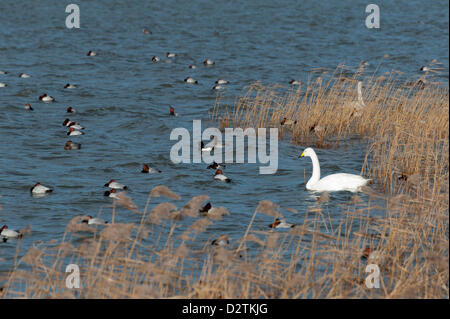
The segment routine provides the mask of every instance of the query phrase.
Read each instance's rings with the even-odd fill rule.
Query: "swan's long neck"
[[[365,105],[363,100],[362,93],[362,81],[358,81],[357,87],[358,101],[361,105]]]
[[[313,172],[311,177],[307,183],[307,187],[309,185],[312,185],[316,183],[320,180],[320,166],[318,158],[316,154],[314,153],[310,156],[312,161],[313,167]]]

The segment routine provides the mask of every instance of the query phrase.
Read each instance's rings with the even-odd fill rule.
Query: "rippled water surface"
[[[290,222],[301,223],[307,208],[315,205],[315,198],[304,189],[311,170],[311,160],[296,158],[306,145],[294,146],[284,140],[279,143],[279,169],[275,175],[259,175],[257,164],[235,164],[226,166],[226,173],[233,181],[229,184],[215,182],[205,164],[172,164],[169,152],[174,142],[169,139],[171,129],[182,126],[192,131],[192,120],[201,119],[205,127],[218,93],[211,89],[218,77],[231,81],[224,93],[224,100],[232,102],[246,86],[258,80],[266,84],[287,83],[293,78],[306,80],[311,69],[317,67],[333,69],[341,62],[355,67],[364,59],[370,63],[368,71],[372,73],[381,61],[379,72],[398,70],[408,77],[419,78],[419,67],[435,58],[443,64],[444,70],[436,79],[448,84],[448,1],[396,1],[380,3],[382,28],[369,30],[364,26],[366,2],[362,1],[202,1],[128,1],[77,1],[81,11],[81,29],[65,28],[65,1],[0,1],[0,70],[10,72],[0,76],[0,81],[9,85],[0,91],[0,222],[16,230],[31,225],[33,233],[23,239],[20,255],[37,240],[45,242],[61,236],[69,220],[79,214],[96,214],[113,202],[103,196],[105,182],[113,178],[129,186],[129,194],[137,205],[142,208],[153,186],[164,184],[181,196],[180,207],[194,195],[207,194],[214,205],[227,207],[231,215],[211,226],[203,236],[207,239],[219,233],[242,236],[259,200],[269,199],[285,207],[295,208],[299,213],[285,213]],[[366,146],[355,144],[346,148],[318,150],[323,175],[338,171],[360,174]],[[79,112],[69,117],[85,126],[85,135],[70,139],[83,145],[80,151],[64,151],[63,147],[68,138],[62,124],[67,106],[73,106]],[[16,251],[16,242],[0,243],[0,271],[9,270]],[[347,193],[332,194],[328,209],[338,224],[339,205],[352,197]],[[38,181],[55,189],[52,194],[43,198],[31,198],[29,189]],[[143,162],[151,163],[163,172],[157,175],[140,174]],[[119,221],[139,222],[139,216],[124,209],[119,215]],[[56,103],[45,104],[36,99],[44,92],[56,98]],[[256,228],[266,227],[271,220],[263,216],[256,221]],[[188,85],[182,80],[189,75],[200,81],[198,85]],[[205,67],[201,62],[207,58],[214,60],[215,66]],[[178,117],[168,116],[169,104],[175,107]],[[62,89],[67,82],[78,85],[78,89]],[[175,60],[165,58],[166,51],[177,53]],[[23,110],[25,103],[31,103],[34,113]],[[98,52],[96,57],[85,56],[90,49]],[[150,58],[154,55],[161,57],[161,62],[153,63]],[[140,31],[145,27],[153,32],[148,36]],[[27,79],[17,77],[23,72],[32,76]],[[188,69],[188,64],[197,64],[197,70]],[[110,217],[108,208],[102,217]]]

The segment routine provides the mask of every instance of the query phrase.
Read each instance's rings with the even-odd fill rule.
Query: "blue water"
[[[10,72],[0,76],[0,81],[9,85],[0,90],[0,222],[15,230],[31,225],[33,232],[22,240],[20,256],[36,241],[46,241],[61,237],[69,220],[80,214],[96,215],[103,208],[103,218],[110,219],[108,207],[113,201],[103,196],[105,182],[113,178],[129,186],[128,196],[142,209],[149,192],[156,185],[164,184],[183,197],[177,204],[179,208],[193,196],[203,194],[209,195],[213,206],[226,206],[232,215],[212,225],[203,235],[203,240],[225,232],[233,238],[242,236],[259,200],[269,199],[284,207],[295,208],[299,213],[283,212],[291,223],[302,223],[307,209],[315,206],[315,197],[304,189],[311,170],[310,160],[296,158],[307,145],[291,145],[287,139],[279,142],[279,169],[275,175],[258,175],[259,164],[236,164],[227,166],[225,172],[233,181],[229,184],[215,182],[205,164],[172,164],[168,153],[175,142],[169,140],[170,131],[178,126],[192,130],[192,119],[202,119],[205,127],[218,93],[211,89],[218,77],[231,81],[223,95],[224,101],[230,103],[243,92],[243,88],[256,81],[266,84],[280,83],[287,86],[291,79],[307,80],[310,70],[317,67],[333,70],[340,62],[355,69],[363,59],[369,62],[367,72],[400,70],[405,78],[418,79],[420,67],[435,59],[442,62],[443,72],[434,78],[448,85],[449,46],[448,1],[402,1],[380,2],[381,29],[367,29],[364,24],[367,1],[239,1],[169,1],[159,2],[137,1],[77,1],[81,11],[81,29],[65,28],[65,2],[49,1],[1,0],[0,5],[0,70]],[[365,145],[354,144],[346,148],[317,150],[323,174],[339,171],[359,174],[364,159]],[[83,146],[80,151],[64,151],[63,147],[68,138],[62,123],[66,116],[86,127],[84,136],[69,138]],[[0,272],[11,268],[17,242],[0,243]],[[348,202],[351,194],[332,194],[327,210],[338,225],[343,203]],[[38,181],[55,189],[45,198],[32,198],[28,189]],[[124,210],[119,213],[118,222],[139,222],[139,215]],[[163,172],[157,175],[140,174],[142,163],[151,163]],[[56,98],[56,103],[45,104],[36,99],[44,92]],[[256,222],[255,228],[266,229],[271,218],[262,215]],[[188,85],[182,80],[189,75],[200,81],[198,85]],[[169,105],[174,105],[179,117],[169,117]],[[215,66],[205,67],[201,62],[207,58],[214,60]],[[79,111],[68,117],[65,112],[68,105]],[[62,89],[66,83],[79,85],[76,90]],[[164,56],[167,51],[176,53],[178,57],[169,60]],[[34,113],[23,110],[25,103],[31,103]],[[98,57],[86,57],[89,50],[97,51]],[[163,60],[157,64],[151,61],[154,54]],[[23,72],[32,76],[27,79],[17,77]],[[152,31],[149,36],[142,33],[144,27]],[[190,70],[188,64],[196,64],[198,69]]]

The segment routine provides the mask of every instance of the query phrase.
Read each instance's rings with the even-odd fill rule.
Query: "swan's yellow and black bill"
[[[303,151],[302,153],[299,157],[299,158],[304,157],[304,153],[305,154]]]

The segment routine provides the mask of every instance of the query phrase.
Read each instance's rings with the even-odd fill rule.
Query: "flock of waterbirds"
[[[358,175],[342,173],[330,175],[324,178],[320,179],[320,169],[317,156],[313,150],[309,148],[303,152],[301,156],[307,156],[311,157],[313,164],[313,172],[312,176],[308,182],[306,188],[310,190],[323,192],[344,190],[354,192],[359,191],[362,186],[366,185],[369,180],[365,179]],[[110,189],[104,192],[104,195],[112,198],[119,199],[121,195],[116,191],[126,191],[128,187],[112,179],[104,185]],[[84,127],[76,122],[67,118],[63,121],[62,125],[68,128],[67,135],[71,137],[79,136],[84,134]],[[5,242],[10,238],[21,238],[25,233],[29,231],[29,226],[25,229],[18,231],[9,229],[6,224],[0,230],[0,235]],[[206,168],[215,170],[214,179],[223,182],[230,183],[231,179],[224,175],[222,170],[226,167],[214,162]],[[53,189],[42,185],[38,181],[30,190],[31,194],[36,197],[41,197],[47,195],[53,191]],[[358,80],[357,90],[358,100],[351,105],[357,115],[365,106],[362,96],[362,82]],[[278,218],[268,226],[274,228],[291,228],[296,226]],[[217,143],[216,139],[206,145],[202,141],[200,147],[202,152],[211,152],[216,147],[224,147]],[[105,225],[107,222],[89,215],[81,220],[90,225]],[[64,146],[64,150],[81,150],[81,144],[68,140]],[[154,174],[161,173],[161,171],[144,163],[141,172],[145,174]],[[212,88],[215,90],[222,90],[230,81],[218,78]],[[228,244],[229,240],[228,236],[222,235],[211,243],[214,245],[223,245]],[[55,98],[45,93],[39,96],[39,101],[46,103],[50,103],[55,102]],[[292,125],[298,122],[293,119],[287,119],[285,116],[281,121],[280,125]],[[436,72],[436,68],[432,66],[421,66],[420,72]],[[199,210],[202,213],[207,213],[214,209],[209,202]],[[188,76],[183,81],[189,84],[199,84],[198,80]],[[214,66],[215,62],[208,58],[201,63],[205,66]],[[166,52],[166,59],[173,59],[177,57],[176,53],[170,52]],[[64,86],[64,89],[77,89],[76,85],[68,83]],[[319,131],[324,129],[316,123],[311,129],[311,131]],[[170,105],[169,116],[178,116],[174,108]],[[75,114],[76,110],[70,106],[66,110],[66,114]],[[294,86],[301,84],[301,81],[293,79],[288,83]],[[30,78],[31,76],[25,73],[18,73],[19,78]],[[25,110],[30,111],[35,111],[29,102],[25,106]],[[160,62],[161,58],[155,55],[151,57],[154,63]],[[357,73],[364,68],[369,63],[362,61]],[[93,57],[97,56],[97,52],[89,51],[86,56]],[[143,34],[151,34],[153,33],[145,28],[141,30]],[[4,88],[8,86],[6,83],[0,82],[0,88]],[[194,69],[198,67],[194,64],[190,64],[187,68]],[[425,85],[425,78],[421,78],[418,83]],[[0,75],[6,75],[10,72],[0,70]]]

